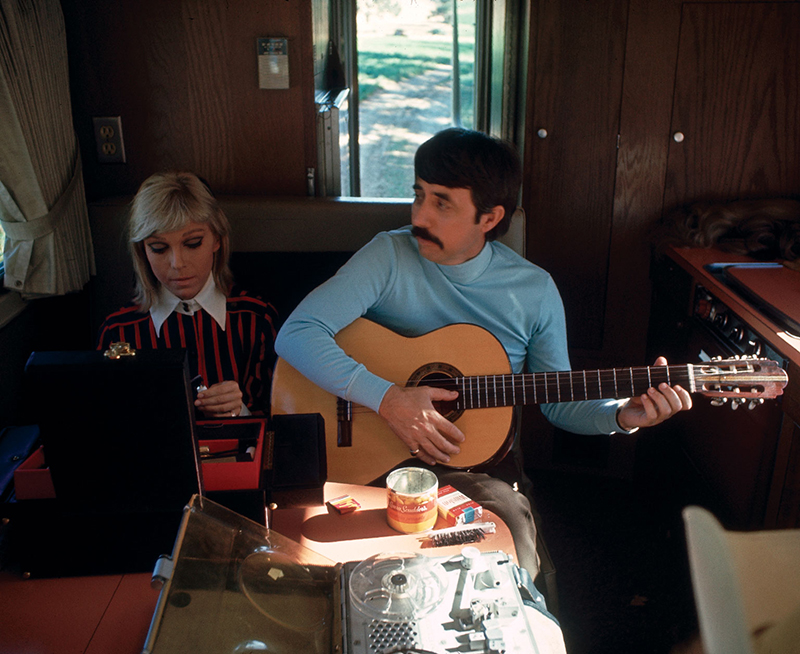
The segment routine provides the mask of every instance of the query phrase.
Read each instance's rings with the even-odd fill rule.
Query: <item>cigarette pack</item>
[[[448,525],[452,526],[469,523],[480,519],[482,515],[482,506],[451,486],[447,485],[440,488],[438,492],[438,510],[440,515]]]

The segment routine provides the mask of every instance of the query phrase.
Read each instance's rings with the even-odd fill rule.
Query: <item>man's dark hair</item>
[[[501,205],[505,210],[504,218],[486,236],[486,240],[493,240],[507,232],[511,218],[517,206],[522,173],[520,159],[515,149],[511,144],[480,132],[461,128],[450,128],[437,133],[418,148],[415,157],[415,176],[427,183],[454,188],[467,188],[471,190],[472,200],[477,209],[476,223],[482,214],[489,212],[496,206]]]

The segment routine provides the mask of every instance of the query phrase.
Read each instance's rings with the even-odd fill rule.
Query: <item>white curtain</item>
[[[79,148],[73,126],[69,90],[65,25],[59,0],[0,0],[0,227],[5,233],[5,286],[21,293],[24,298],[60,295],[81,289],[95,270],[92,244],[85,199]]]

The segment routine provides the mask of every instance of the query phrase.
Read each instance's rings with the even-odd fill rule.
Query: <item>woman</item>
[[[233,276],[229,267],[229,223],[205,183],[192,173],[172,172],[152,175],[141,186],[133,200],[128,227],[130,248],[136,277],[135,296],[131,304],[110,315],[101,326],[98,349],[105,349],[113,342],[126,341],[136,348],[183,348],[187,350],[193,386],[201,388],[194,405],[206,418],[217,418],[269,413],[269,384],[275,358],[273,345],[277,315],[272,305],[233,286]]]

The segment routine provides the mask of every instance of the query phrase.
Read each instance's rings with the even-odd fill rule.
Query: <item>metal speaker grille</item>
[[[392,622],[388,621],[372,620],[369,626],[369,645],[371,651],[380,652],[390,648],[403,647],[412,648],[418,644],[418,633],[415,623],[409,622]]]

